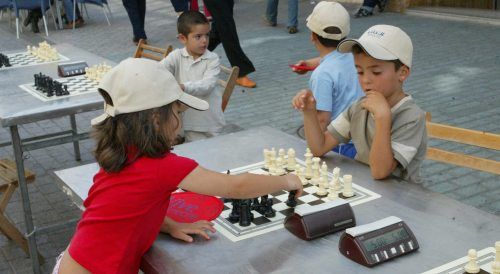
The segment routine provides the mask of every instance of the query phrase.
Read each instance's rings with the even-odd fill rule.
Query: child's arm
[[[229,175],[208,170],[198,166],[181,181],[179,188],[202,194],[209,195],[240,199],[247,198],[254,198],[281,190],[297,190],[296,198],[302,194],[302,184],[297,176],[292,174],[288,174],[283,176],[275,176],[259,175],[247,173],[235,175]]]
[[[180,223],[175,221],[168,217],[165,217],[160,229],[161,232],[170,234],[174,238],[179,239],[188,242],[192,242],[193,238],[188,234],[196,234],[201,236],[207,240],[211,239],[207,233],[209,231],[215,234],[214,224],[208,221],[203,220],[192,223]]]
[[[176,64],[175,60],[176,52],[174,51],[175,52],[171,52],[169,55],[159,62],[160,66],[168,70],[173,75],[175,75],[175,68]]]
[[[190,81],[182,83],[184,86],[183,90],[187,93],[191,95],[198,96],[205,96],[211,93],[215,88],[217,84],[218,78],[220,71],[220,64],[218,56],[210,59],[206,70],[203,75],[203,78],[195,81]]]
[[[313,154],[316,156],[321,156],[328,152],[340,143],[327,131],[323,131],[318,120],[318,117],[316,109],[316,103],[313,95],[310,90],[302,90],[293,98],[292,103],[294,108],[303,112],[304,122],[304,129],[308,146]]]
[[[387,177],[397,166],[398,162],[395,160],[391,144],[391,126],[392,122],[390,106],[385,98],[381,93],[374,91],[370,91],[366,93],[366,97],[362,102],[361,106],[366,109],[374,115],[375,125],[375,133],[370,151],[369,160],[372,176],[376,179],[382,179]]]

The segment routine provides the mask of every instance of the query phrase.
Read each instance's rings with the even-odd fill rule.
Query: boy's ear
[[[313,44],[316,40],[317,42],[317,38],[315,33],[313,32],[311,32],[310,36],[310,40]]]
[[[180,42],[184,44],[185,43],[187,42],[187,37],[183,34],[179,33],[177,37]]]
[[[405,65],[401,66],[398,73],[398,77],[400,82],[404,82],[408,77],[410,74],[410,68]]]

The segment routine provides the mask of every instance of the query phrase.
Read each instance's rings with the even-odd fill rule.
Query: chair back
[[[228,104],[230,98],[235,87],[239,72],[239,67],[235,66],[231,68],[227,68],[227,67],[221,65],[220,67],[222,72],[228,74],[228,78],[225,80],[220,79],[218,80],[218,84],[224,88],[223,94],[222,97],[222,111],[224,112]]]
[[[426,122],[428,137],[443,140],[494,150],[500,151],[500,135],[486,132],[462,128],[431,122],[431,113],[426,113]],[[427,149],[427,159],[447,163],[500,175],[500,162],[490,159],[444,150],[429,146]]]
[[[44,13],[50,6],[50,0],[12,0],[12,4],[15,11],[16,17],[19,17],[19,10],[32,10],[40,8]]]
[[[146,58],[158,61],[160,61],[166,57],[173,49],[172,45],[168,45],[166,49],[153,46],[146,44],[144,40],[140,38],[137,48],[133,57],[136,58]]]

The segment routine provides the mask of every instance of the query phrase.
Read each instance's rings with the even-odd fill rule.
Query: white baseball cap
[[[161,67],[158,62],[152,60],[139,58],[128,58],[117,65],[104,75],[98,87],[108,93],[112,100],[113,106],[104,103],[104,114],[92,119],[91,124],[96,125],[102,122],[109,117],[114,117],[119,114],[136,112],[159,107],[169,104],[177,100],[197,110],[206,110],[210,107],[206,101],[202,100],[183,92],[173,75],[167,70]]]
[[[339,51],[344,53],[351,52],[354,45],[360,45],[367,54],[376,59],[383,60],[395,60],[399,59],[402,63],[411,68],[413,48],[411,40],[409,36],[404,31],[397,27],[389,25],[376,25],[371,27],[366,31],[363,34],[359,39],[347,39],[341,42],[338,47]]]
[[[306,20],[306,24],[309,29],[313,32],[322,37],[328,39],[336,40],[340,40],[348,35],[350,31],[350,18],[349,14],[345,8],[340,4],[336,2],[326,1],[321,1],[316,5],[311,13]],[[337,27],[340,31],[340,33],[331,33],[325,32],[325,29],[329,27]]]

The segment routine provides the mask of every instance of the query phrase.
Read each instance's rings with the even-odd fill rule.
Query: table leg
[[[25,172],[23,160],[23,153],[21,143],[21,139],[19,135],[18,128],[17,126],[11,126],[10,129],[15,159],[17,170],[18,180],[21,193],[26,229],[26,237],[28,241],[28,246],[30,255],[32,262],[33,271],[37,274],[41,273],[38,255],[37,250],[36,237],[33,222],[26,179],[24,175]]]
[[[72,132],[73,137],[76,137],[78,134],[76,122],[75,114],[71,114],[70,116],[70,120]],[[81,157],[79,145],[79,141],[74,141],[73,144],[74,145],[75,159],[76,161],[80,161],[81,159]]]

